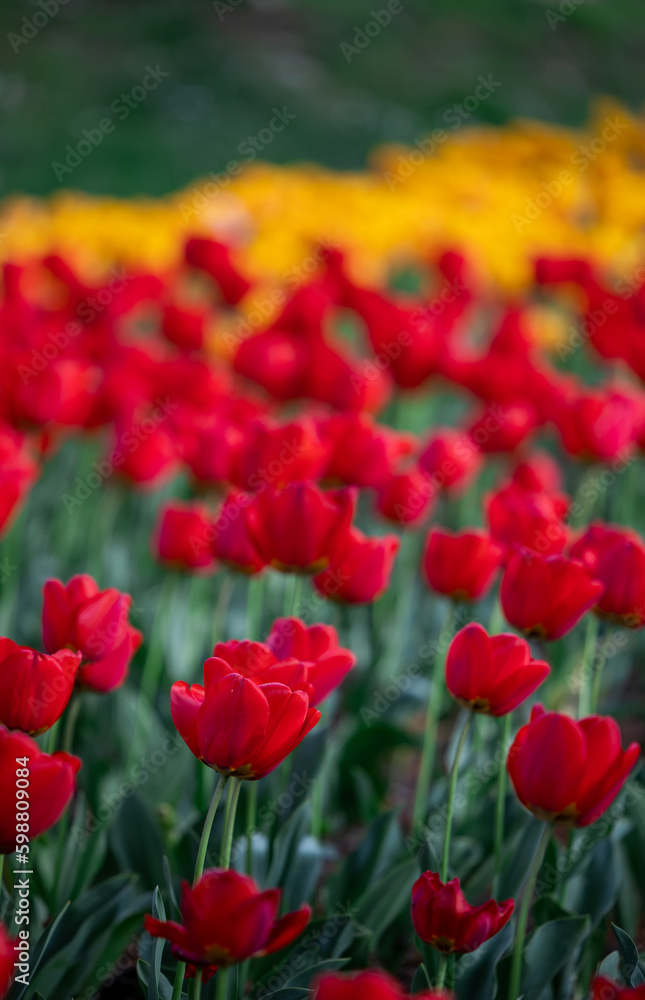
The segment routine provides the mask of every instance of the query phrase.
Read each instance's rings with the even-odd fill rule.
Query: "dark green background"
[[[237,157],[238,144],[267,125],[274,105],[285,106],[298,117],[263,153],[264,158],[280,162],[310,160],[342,168],[363,166],[370,148],[385,140],[411,141],[441,122],[444,110],[473,92],[478,75],[492,73],[502,84],[476,114],[478,120],[499,123],[519,115],[572,124],[584,123],[592,96],[610,93],[637,110],[642,100],[645,45],[645,6],[641,0],[585,0],[577,7],[567,0],[571,15],[551,28],[545,15],[560,8],[562,0],[438,0],[402,0],[403,11],[348,64],[339,45],[352,42],[356,26],[362,27],[387,0],[240,0],[220,17],[209,0],[70,0],[16,53],[7,38],[41,9],[36,1],[4,2],[0,7],[0,144],[0,195],[17,190],[42,194],[61,188],[50,164],[64,158],[66,143],[77,144],[83,128],[94,129],[121,93],[142,82],[146,65],[159,63],[170,75],[65,181],[71,186],[94,192],[162,194]]]

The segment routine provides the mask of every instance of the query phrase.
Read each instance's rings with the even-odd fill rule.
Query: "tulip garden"
[[[645,718],[645,484],[642,473],[645,444],[645,123],[608,104],[582,133],[529,123],[463,130],[432,157],[401,147],[381,148],[361,174],[257,164],[221,184],[205,179],[165,199],[101,199],[68,192],[45,200],[17,196],[1,204],[0,395],[0,998],[38,1000],[404,1000],[644,1000],[645,784],[639,756]],[[562,180],[564,170],[609,129],[612,143]]]

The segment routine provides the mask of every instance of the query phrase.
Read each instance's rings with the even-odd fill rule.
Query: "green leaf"
[[[629,935],[623,930],[612,922],[612,929],[616,938],[622,961],[622,972],[624,977],[632,987],[637,987],[645,983],[645,977],[639,966],[639,954],[636,946]]]
[[[538,849],[545,824],[531,816],[515,835],[504,860],[494,893],[496,899],[518,898],[525,883]]]
[[[354,919],[357,925],[371,932],[372,936],[371,947],[375,948],[381,935],[403,910],[409,907],[412,887],[418,876],[418,863],[413,859],[399,864],[391,868],[371,884],[359,899]]]
[[[308,968],[297,972],[284,983],[285,987],[296,988],[307,988],[313,979],[325,973],[333,972],[345,966],[350,960],[349,958],[335,958],[331,959],[327,959]]]
[[[140,876],[143,886],[151,890],[163,882],[163,864],[164,846],[158,828],[153,819],[148,808],[137,795],[123,801],[110,832],[110,842],[121,871],[134,873]]]
[[[432,985],[425,966],[422,962],[416,970],[411,985],[411,995],[422,991],[428,990]]]
[[[378,816],[372,823],[357,847],[348,856],[337,874],[330,879],[328,890],[328,899],[331,906],[340,901],[344,903],[358,898],[367,888],[371,882],[385,872],[393,864],[403,857],[403,840],[400,825],[398,811],[394,810]]]
[[[30,979],[32,980],[39,967],[48,959],[55,948],[54,944],[58,929],[65,916],[70,904],[66,903],[52,922],[47,931],[40,939],[34,951],[30,964]],[[11,992],[10,1000],[20,1000],[26,993],[30,989],[29,985],[16,984]]]
[[[148,990],[148,1000],[160,1000],[159,985],[159,981],[163,951],[165,943],[164,938],[155,938],[152,953],[152,962],[150,968],[150,976]],[[152,901],[152,913],[154,917],[162,921],[166,921],[166,916],[165,909],[158,885],[154,891]]]
[[[610,911],[617,899],[620,886],[619,875],[619,868],[616,857],[616,846],[610,838],[600,842],[595,846],[588,866],[578,875],[571,879],[567,887],[566,902],[568,910],[581,915],[589,914],[593,928],[597,927],[604,916]]]
[[[283,907],[287,912],[297,909],[305,902],[310,902],[313,896],[315,888],[321,873],[324,861],[328,854],[327,850],[321,842],[311,835],[305,835],[297,845],[290,864],[284,884]]]
[[[311,825],[311,809],[309,801],[305,801],[294,811],[280,828],[274,839],[270,866],[267,877],[267,884],[272,887],[283,885],[288,873],[292,857],[294,856],[301,839],[309,833]]]
[[[457,968],[455,987],[458,1000],[492,1000],[496,989],[496,968],[498,963],[512,944],[513,939],[514,921],[509,921],[495,936],[491,938],[475,951],[462,957]]]
[[[537,1000],[567,962],[571,954],[589,934],[590,926],[590,918],[577,916],[554,920],[540,926],[534,931],[524,952],[524,964],[520,992],[526,1000]]]

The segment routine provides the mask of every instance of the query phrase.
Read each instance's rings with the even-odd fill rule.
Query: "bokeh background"
[[[209,0],[68,0],[35,31],[24,24],[44,9],[34,0],[20,0],[0,5],[0,168],[0,196],[18,191],[43,195],[68,186],[94,193],[159,195],[183,187],[196,177],[221,169],[236,154],[240,143],[267,125],[275,105],[298,117],[262,151],[262,158],[276,162],[313,161],[340,169],[361,168],[373,147],[385,141],[412,142],[442,122],[444,112],[472,92],[479,75],[491,75],[501,83],[473,116],[473,121],[500,123],[522,116],[571,125],[583,125],[592,99],[606,93],[638,111],[642,96],[642,69],[645,52],[645,19],[641,0],[403,0],[400,11],[370,44],[357,54],[341,50],[371,18],[370,11],[386,8],[383,0],[220,0],[215,5]],[[76,145],[84,129],[94,129],[120,95],[139,85],[150,64],[170,74],[62,184],[53,173],[52,161],[63,159],[66,144]],[[12,44],[10,35],[34,36]],[[58,0],[43,0],[54,11]]]

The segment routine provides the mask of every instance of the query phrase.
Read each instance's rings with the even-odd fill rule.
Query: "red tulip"
[[[304,416],[282,424],[260,417],[248,429],[247,442],[241,457],[242,472],[241,478],[244,488],[254,492],[263,490],[268,485],[281,487],[294,480],[315,480],[322,474],[327,464],[330,447],[328,442],[322,438],[317,426],[312,418]]]
[[[560,554],[565,547],[568,537],[568,529],[562,520],[568,510],[568,498],[543,492],[528,492],[513,482],[488,497],[486,512],[491,534],[498,543],[511,547],[517,545],[545,554]]]
[[[231,492],[225,499],[216,516],[213,527],[215,535],[213,545],[215,556],[234,570],[251,575],[259,573],[267,564],[255,548],[248,531],[243,510],[252,502],[252,496],[241,492]]]
[[[394,534],[381,537],[367,537],[356,528],[352,528],[343,547],[326,570],[314,577],[313,583],[317,591],[329,599],[351,604],[370,603],[380,598],[389,585],[391,573],[400,544],[399,538]]]
[[[260,554],[271,566],[283,572],[316,573],[325,568],[346,541],[355,506],[355,493],[351,489],[323,492],[313,482],[292,482],[281,488],[270,486],[263,492],[256,495],[245,513],[247,527],[253,543]]]
[[[208,273],[219,287],[224,301],[230,305],[235,305],[242,299],[251,286],[249,281],[240,274],[231,261],[231,254],[228,247],[211,239],[194,237],[188,240],[185,249],[185,256],[187,263]]]
[[[28,780],[29,804],[28,840],[31,841],[56,823],[71,799],[76,787],[75,775],[81,765],[80,758],[61,752],[50,755],[43,753],[33,739],[22,733],[8,730],[0,724],[0,854],[11,854],[17,846],[27,842],[16,820],[16,805],[17,779]]]
[[[443,528],[434,528],[428,533],[422,567],[425,579],[430,588],[454,600],[475,601],[489,591],[503,558],[504,550],[484,531],[477,529],[467,530],[454,534]]]
[[[632,743],[626,751],[622,751],[620,731],[614,719],[609,717],[591,716],[578,721],[556,712],[545,712],[542,705],[533,708],[529,723],[520,729],[509,752],[507,766],[517,797],[523,805],[541,820],[572,827],[586,826],[596,821],[614,800],[636,763],[640,750],[638,744]]]
[[[606,461],[624,455],[634,447],[643,428],[643,403],[627,393],[621,391],[590,390],[578,391],[556,408],[553,419],[560,434],[564,448],[570,454],[589,461]]]
[[[51,655],[42,654],[28,647],[21,647],[7,638],[0,638],[0,722],[11,729],[18,729],[34,735],[49,729],[63,714],[72,692],[82,656],[65,648]]]
[[[327,476],[349,485],[378,488],[386,479],[389,471],[397,461],[411,454],[414,446],[414,435],[398,432],[387,426],[377,424],[368,414],[351,412],[333,415],[323,426],[323,433],[329,441],[331,449],[327,469]]]
[[[238,964],[249,958],[273,953],[292,943],[303,931],[310,919],[311,909],[307,906],[278,918],[282,893],[280,889],[259,890],[253,879],[229,869],[207,869],[194,887],[183,881],[180,909],[184,923],[161,921],[148,915],[145,919],[145,928],[151,936],[168,939],[171,943],[172,955],[188,964],[187,977],[192,978],[201,970],[202,981],[206,982],[219,968]]]
[[[384,972],[372,970],[350,974],[331,973],[320,978],[315,982],[314,1000],[403,1000],[407,997],[399,983]],[[417,1000],[451,1000],[451,992],[443,990],[428,990],[414,995]]]
[[[215,533],[207,506],[198,502],[183,503],[176,501],[170,501],[163,505],[159,512],[156,533],[156,554],[160,560],[182,570],[213,570],[215,565],[212,549],[212,541]]]
[[[598,616],[631,628],[640,628],[645,622],[645,546],[639,536],[631,530],[595,523],[571,547],[570,554],[572,558],[580,559],[588,569],[590,575],[601,581],[605,588],[594,609]]]
[[[437,488],[418,466],[414,466],[406,471],[390,473],[381,486],[378,496],[377,509],[386,518],[392,522],[402,525],[415,524],[422,521],[430,512],[438,492]]]
[[[512,711],[534,692],[546,678],[551,670],[545,661],[533,660],[528,642],[512,634],[501,634],[490,637],[482,626],[472,622],[456,634],[449,647],[445,668],[446,685],[453,698],[461,705],[471,711],[500,717]]]
[[[557,555],[544,556],[526,549],[518,549],[510,557],[502,579],[500,598],[505,617],[509,623],[530,636],[537,636],[551,640],[558,639],[575,626],[582,616],[596,604],[604,589],[603,584],[597,580],[592,580],[581,562]]]
[[[482,464],[482,454],[480,449],[466,433],[452,428],[443,428],[435,431],[423,449],[419,457],[419,467],[432,481],[437,488],[442,488],[447,491],[454,491],[456,487],[460,492],[467,488],[478,473]]]
[[[275,620],[265,643],[279,660],[294,658],[306,664],[307,669],[306,678],[312,689],[309,702],[316,706],[339,684],[356,663],[356,657],[351,651],[340,646],[336,629],[332,626],[322,624],[306,625],[300,618],[288,617]]]
[[[127,676],[129,665],[143,638],[142,633],[127,623],[132,598],[116,589],[99,590],[98,585],[90,576],[84,574],[72,577],[66,585],[56,579],[47,580],[44,587],[42,619],[43,639],[46,650],[52,652],[66,646],[82,653],[82,663],[78,673],[78,680],[81,686],[97,691],[108,692],[121,685]]]
[[[307,342],[298,334],[273,329],[260,332],[241,341],[233,360],[234,371],[257,383],[278,400],[295,399],[305,394],[309,360],[309,348]]]
[[[645,1000],[645,983],[635,987],[624,987],[602,976],[596,976],[592,984],[589,1000]]]
[[[17,943],[17,939],[12,939],[4,925],[0,923],[0,1000],[6,997],[10,986],[13,981],[15,971],[14,964],[17,960],[17,955],[16,951]]]
[[[233,668],[222,658],[212,657],[204,663],[204,686],[197,684],[191,686],[180,680],[171,687],[171,714],[178,731],[193,754],[209,766],[223,774],[255,781],[271,771],[290,754],[319,720],[320,712],[310,706],[308,692],[274,681],[259,683]]]
[[[508,921],[513,913],[514,902],[511,898],[500,904],[492,899],[479,906],[470,906],[461,891],[459,879],[455,878],[443,885],[437,873],[427,871],[422,874],[413,887],[411,913],[413,924],[420,939],[444,954],[472,952],[497,933]]]
[[[12,429],[0,427],[0,532],[7,528],[27,496],[29,490],[38,476],[38,465],[25,446],[23,436]]]
[[[559,464],[553,456],[544,451],[536,450],[523,458],[515,467],[512,474],[512,482],[528,492],[538,492],[556,493],[560,490],[562,483],[562,475]]]
[[[209,314],[204,310],[186,309],[174,304],[167,304],[164,309],[162,325],[162,332],[166,339],[183,351],[201,350],[204,345],[205,332]]]
[[[495,417],[488,410],[472,424],[469,431],[470,436],[475,444],[485,453],[512,452],[522,444],[536,427],[537,421],[537,416],[533,407],[525,404],[516,403],[497,408]]]

